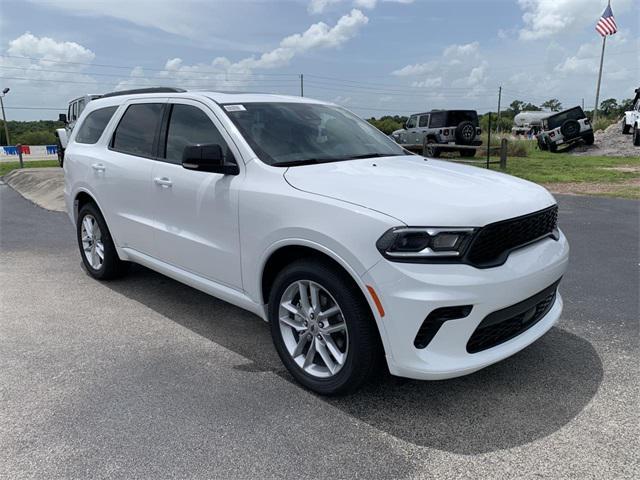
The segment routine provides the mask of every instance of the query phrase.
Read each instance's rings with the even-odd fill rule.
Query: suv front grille
[[[557,294],[559,280],[541,292],[515,305],[492,313],[483,319],[471,336],[467,344],[467,352],[476,353],[499,345],[519,335],[539,322],[549,311],[553,305]]]
[[[512,219],[491,224],[480,229],[472,242],[466,255],[468,262],[477,267],[484,268],[502,264],[512,250],[525,246],[547,236],[555,236],[557,231],[558,206],[555,205],[544,210]]]

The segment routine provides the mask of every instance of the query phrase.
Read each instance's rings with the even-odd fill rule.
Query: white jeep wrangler
[[[624,134],[633,133],[633,144],[640,147],[640,88],[635,89],[636,95],[632,110],[625,112],[622,124],[622,133]]]
[[[542,120],[542,131],[537,137],[538,145],[541,150],[548,150],[552,152],[556,152],[559,146],[568,145],[581,141],[588,145],[594,144],[594,132],[590,121],[580,106],[577,106],[570,109],[560,112],[552,114]]]
[[[86,94],[86,95],[70,100],[67,112],[59,115],[59,120],[65,124],[64,128],[56,129],[55,133],[56,139],[58,160],[61,167],[63,166],[64,156],[64,152],[67,146],[69,136],[75,124],[85,107],[90,101],[101,97],[101,95],[93,94]]]

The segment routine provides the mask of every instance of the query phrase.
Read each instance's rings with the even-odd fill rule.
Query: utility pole
[[[9,88],[5,88],[0,95],[0,105],[1,107],[4,126],[5,134],[6,145],[9,146],[10,144],[9,134],[8,127],[6,119],[4,107],[3,98],[10,90]]]
[[[500,134],[501,132],[500,120],[501,108],[501,98],[502,86],[499,86],[498,100],[497,115],[497,133]]]
[[[300,74],[300,96],[303,97],[304,97],[304,75],[302,74]]]
[[[595,125],[597,119],[597,115],[599,103],[599,99],[601,82],[603,63],[606,41],[607,36],[604,36],[603,39],[601,55],[599,73],[598,77],[596,95],[592,121]]]

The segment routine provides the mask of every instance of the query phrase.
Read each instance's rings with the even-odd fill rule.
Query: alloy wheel
[[[336,375],[344,365],[347,359],[349,342],[347,325],[339,305],[330,293],[318,283],[307,280],[299,280],[289,285],[282,295],[279,308],[279,325],[284,344],[290,356],[303,371],[312,376],[320,378],[327,378]]]
[[[104,244],[102,238],[102,233],[94,216],[88,214],[84,216],[81,226],[81,239],[83,252],[88,263],[95,270],[100,270],[104,262]]]

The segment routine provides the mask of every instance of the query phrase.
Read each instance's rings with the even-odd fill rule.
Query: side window
[[[218,130],[207,115],[200,109],[191,105],[174,104],[170,116],[166,141],[166,150],[165,156],[168,162],[176,164],[181,164],[185,146],[199,144],[217,144],[221,146],[226,161],[231,160],[233,157],[226,143]]]
[[[419,126],[420,127],[427,127],[428,125],[429,115],[422,115],[421,117],[420,115]]]
[[[411,128],[415,128],[417,123],[417,116],[414,115],[409,118],[409,119],[406,126],[409,130]]]
[[[85,105],[85,101],[86,100],[82,99],[78,101],[78,111],[77,113],[78,117],[79,117],[84,109]]]
[[[119,123],[113,135],[111,142],[111,148],[119,152],[148,157],[155,157],[155,140],[165,104],[159,103],[142,103],[130,105],[127,109]]]
[[[92,144],[96,143],[102,134],[106,126],[116,110],[118,106],[112,106],[99,109],[92,112],[85,118],[76,134],[75,141],[79,143]]]
[[[441,128],[446,126],[447,120],[447,116],[446,112],[439,112],[431,114],[430,127],[433,128]]]

